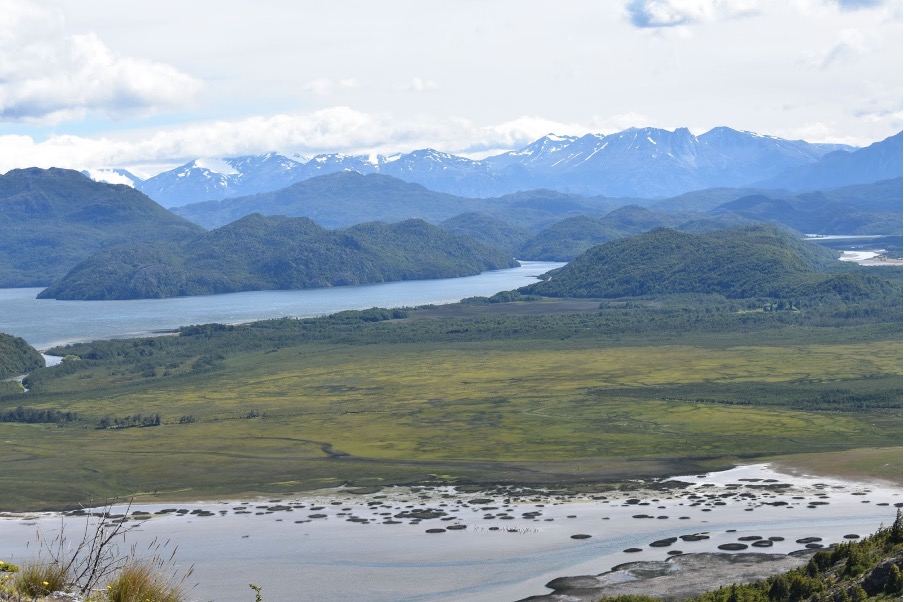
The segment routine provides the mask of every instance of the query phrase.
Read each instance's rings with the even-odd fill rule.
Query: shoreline
[[[264,597],[283,599],[302,588],[320,599],[345,599],[346,588],[365,579],[373,585],[374,601],[419,600],[485,602],[552,595],[546,585],[568,575],[600,575],[627,563],[661,562],[691,562],[696,554],[723,554],[719,547],[729,543],[744,546],[730,554],[768,553],[783,556],[808,548],[801,538],[821,538],[809,545],[826,546],[850,535],[865,536],[891,521],[901,503],[901,489],[834,478],[788,475],[762,463],[719,472],[650,481],[642,488],[569,496],[537,488],[384,487],[379,492],[337,488],[296,496],[254,497],[183,504],[135,504],[129,509],[136,539],[167,538],[179,547],[178,563],[194,566],[199,589],[190,595],[205,600],[230,600],[250,582],[265,584]],[[23,562],[27,548],[11,549],[12,543],[41,530],[50,535],[60,526],[62,513],[30,513],[0,518],[0,541],[7,542],[3,560]],[[70,514],[65,520],[84,521],[91,516]],[[765,571],[780,572],[779,565],[762,564]],[[655,543],[670,538],[676,541],[665,545]]]

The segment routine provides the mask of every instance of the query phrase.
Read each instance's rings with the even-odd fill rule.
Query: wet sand
[[[172,540],[181,569],[194,565],[192,599],[242,602],[253,594],[247,584],[260,584],[265,600],[299,599],[360,600],[387,601],[445,601],[556,600],[546,583],[577,591],[582,583],[588,600],[597,597],[598,575],[622,567],[604,580],[626,584],[639,581],[625,563],[652,562],[647,568],[666,567],[663,590],[675,589],[675,575],[699,573],[699,566],[715,566],[718,557],[697,554],[775,554],[783,563],[769,565],[762,556],[752,564],[774,573],[802,560],[789,554],[868,535],[893,520],[902,499],[900,487],[777,473],[764,464],[704,475],[691,475],[632,485],[638,489],[577,496],[535,489],[499,488],[477,491],[449,488],[390,487],[365,494],[337,488],[295,498],[132,506],[128,523],[137,527],[127,537],[140,548],[154,538]],[[21,563],[34,557],[36,530],[51,538],[66,520],[68,533],[78,532],[91,516],[19,515],[0,520],[3,560]]]

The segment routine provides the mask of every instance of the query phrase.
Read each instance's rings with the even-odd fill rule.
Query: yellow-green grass
[[[901,375],[901,342],[881,341],[835,345],[782,345],[711,348],[683,345],[606,347],[604,342],[579,349],[544,342],[538,349],[504,342],[448,345],[306,345],[264,354],[242,354],[229,357],[222,368],[204,376],[154,380],[152,385],[112,386],[110,374],[62,381],[59,388],[92,380],[90,391],[34,397],[35,405],[78,412],[83,418],[161,413],[164,424],[158,427],[98,430],[83,422],[63,426],[0,424],[4,461],[0,479],[0,509],[50,507],[140,492],[167,499],[223,497],[251,492],[284,492],[350,483],[361,485],[421,480],[433,475],[482,481],[577,482],[696,471],[767,456],[899,444],[901,411],[869,414],[794,411],[779,407],[733,406],[657,398],[657,386],[717,383],[803,383],[847,382]],[[184,415],[192,415],[198,422],[178,424]],[[599,396],[594,391],[618,389],[614,395]],[[620,394],[624,391],[644,391],[641,397]],[[266,416],[248,420],[249,411]]]
[[[902,477],[904,448],[896,446],[894,447],[864,448],[825,453],[801,454],[790,456],[781,456],[767,459],[782,469],[794,473],[805,473],[839,477],[847,479],[866,481],[880,479],[901,485],[904,481]]]

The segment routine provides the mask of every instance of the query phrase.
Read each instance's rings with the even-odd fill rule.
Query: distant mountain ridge
[[[760,222],[772,222],[805,233],[829,235],[893,234],[901,232],[902,208],[902,177],[866,185],[848,187],[827,191],[819,191],[777,198],[762,194],[755,194],[744,196],[718,206],[708,213],[714,215],[732,214]]]
[[[364,175],[354,171],[344,171],[322,175],[301,181],[280,190],[248,196],[198,203],[171,209],[175,213],[207,228],[221,227],[248,214],[282,215],[311,218],[321,225],[330,228],[346,227],[365,221],[394,222],[415,217],[436,223],[463,213],[482,212],[515,224],[526,222],[529,228],[537,224],[551,223],[569,215],[581,213],[601,214],[630,201],[573,195],[547,190],[536,190],[488,199],[465,197],[430,190],[421,185],[382,174],[373,173]]]
[[[594,244],[661,225],[696,231],[706,231],[717,225],[725,226],[764,222],[776,223],[806,233],[829,234],[891,234],[900,233],[902,178],[796,195],[781,190],[744,188],[740,189],[720,188],[703,190],[653,202],[644,199],[591,197],[540,189],[485,199],[463,197],[431,191],[422,186],[381,174],[362,175],[356,172],[340,172],[312,178],[274,192],[172,208],[174,213],[210,229],[220,227],[251,213],[310,218],[328,228],[347,227],[362,221],[394,222],[415,217],[438,224],[464,214],[478,214],[530,232],[530,236],[572,217],[616,219],[615,209],[639,222],[635,224],[592,224],[586,219],[559,230],[559,234],[548,233],[547,241],[525,247],[513,246],[511,233],[503,234],[498,224],[487,222],[488,232],[495,232],[502,238],[495,243],[518,250],[518,258],[534,259],[533,252],[546,259],[572,257],[575,249],[571,235]],[[769,199],[753,208],[738,200],[755,198]],[[470,235],[482,240],[486,237],[475,230],[472,223],[453,226],[470,228]],[[520,235],[521,245],[527,239]]]
[[[559,136],[550,134],[522,148],[477,161],[428,148],[398,155],[363,155],[323,154],[304,161],[273,153],[221,159],[198,159],[143,181],[134,181],[134,186],[165,207],[265,193],[320,175],[350,170],[362,174],[379,173],[422,185],[433,191],[475,198],[486,198],[539,188],[591,196],[662,198],[707,188],[748,186],[815,164],[828,154],[849,155],[853,148],[842,145],[806,143],[719,127],[697,136],[684,127],[671,131],[655,128],[633,128],[609,135]],[[832,186],[860,183],[843,181]],[[901,176],[898,172],[877,179]]]
[[[901,177],[902,163],[904,156],[902,149],[902,131],[895,135],[861,149],[851,152],[836,151],[825,155],[817,162],[793,168],[776,176],[756,183],[762,187],[774,187],[797,191],[805,191],[869,183]]]

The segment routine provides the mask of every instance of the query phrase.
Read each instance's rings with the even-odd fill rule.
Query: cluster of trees
[[[100,420],[97,426],[98,429],[128,428],[137,427],[142,427],[159,426],[161,423],[161,418],[159,414],[149,415],[137,414],[121,418],[111,417],[105,417]]]
[[[74,412],[64,412],[53,409],[38,409],[29,407],[17,406],[16,408],[0,412],[0,422],[11,422],[35,424],[38,423],[60,423],[78,421],[78,415]]]
[[[826,382],[798,382],[794,381],[760,382],[698,382],[687,384],[661,385],[654,387],[603,388],[590,390],[589,394],[595,398],[680,400],[700,403],[739,406],[770,406],[812,412],[833,412],[886,414],[899,411],[902,404],[902,391],[899,377],[884,376],[872,378]]]
[[[475,296],[462,299],[460,303],[464,305],[476,305],[535,301],[541,298],[536,295],[530,295],[522,294],[520,291],[515,290],[511,291],[503,291],[490,296]]]

